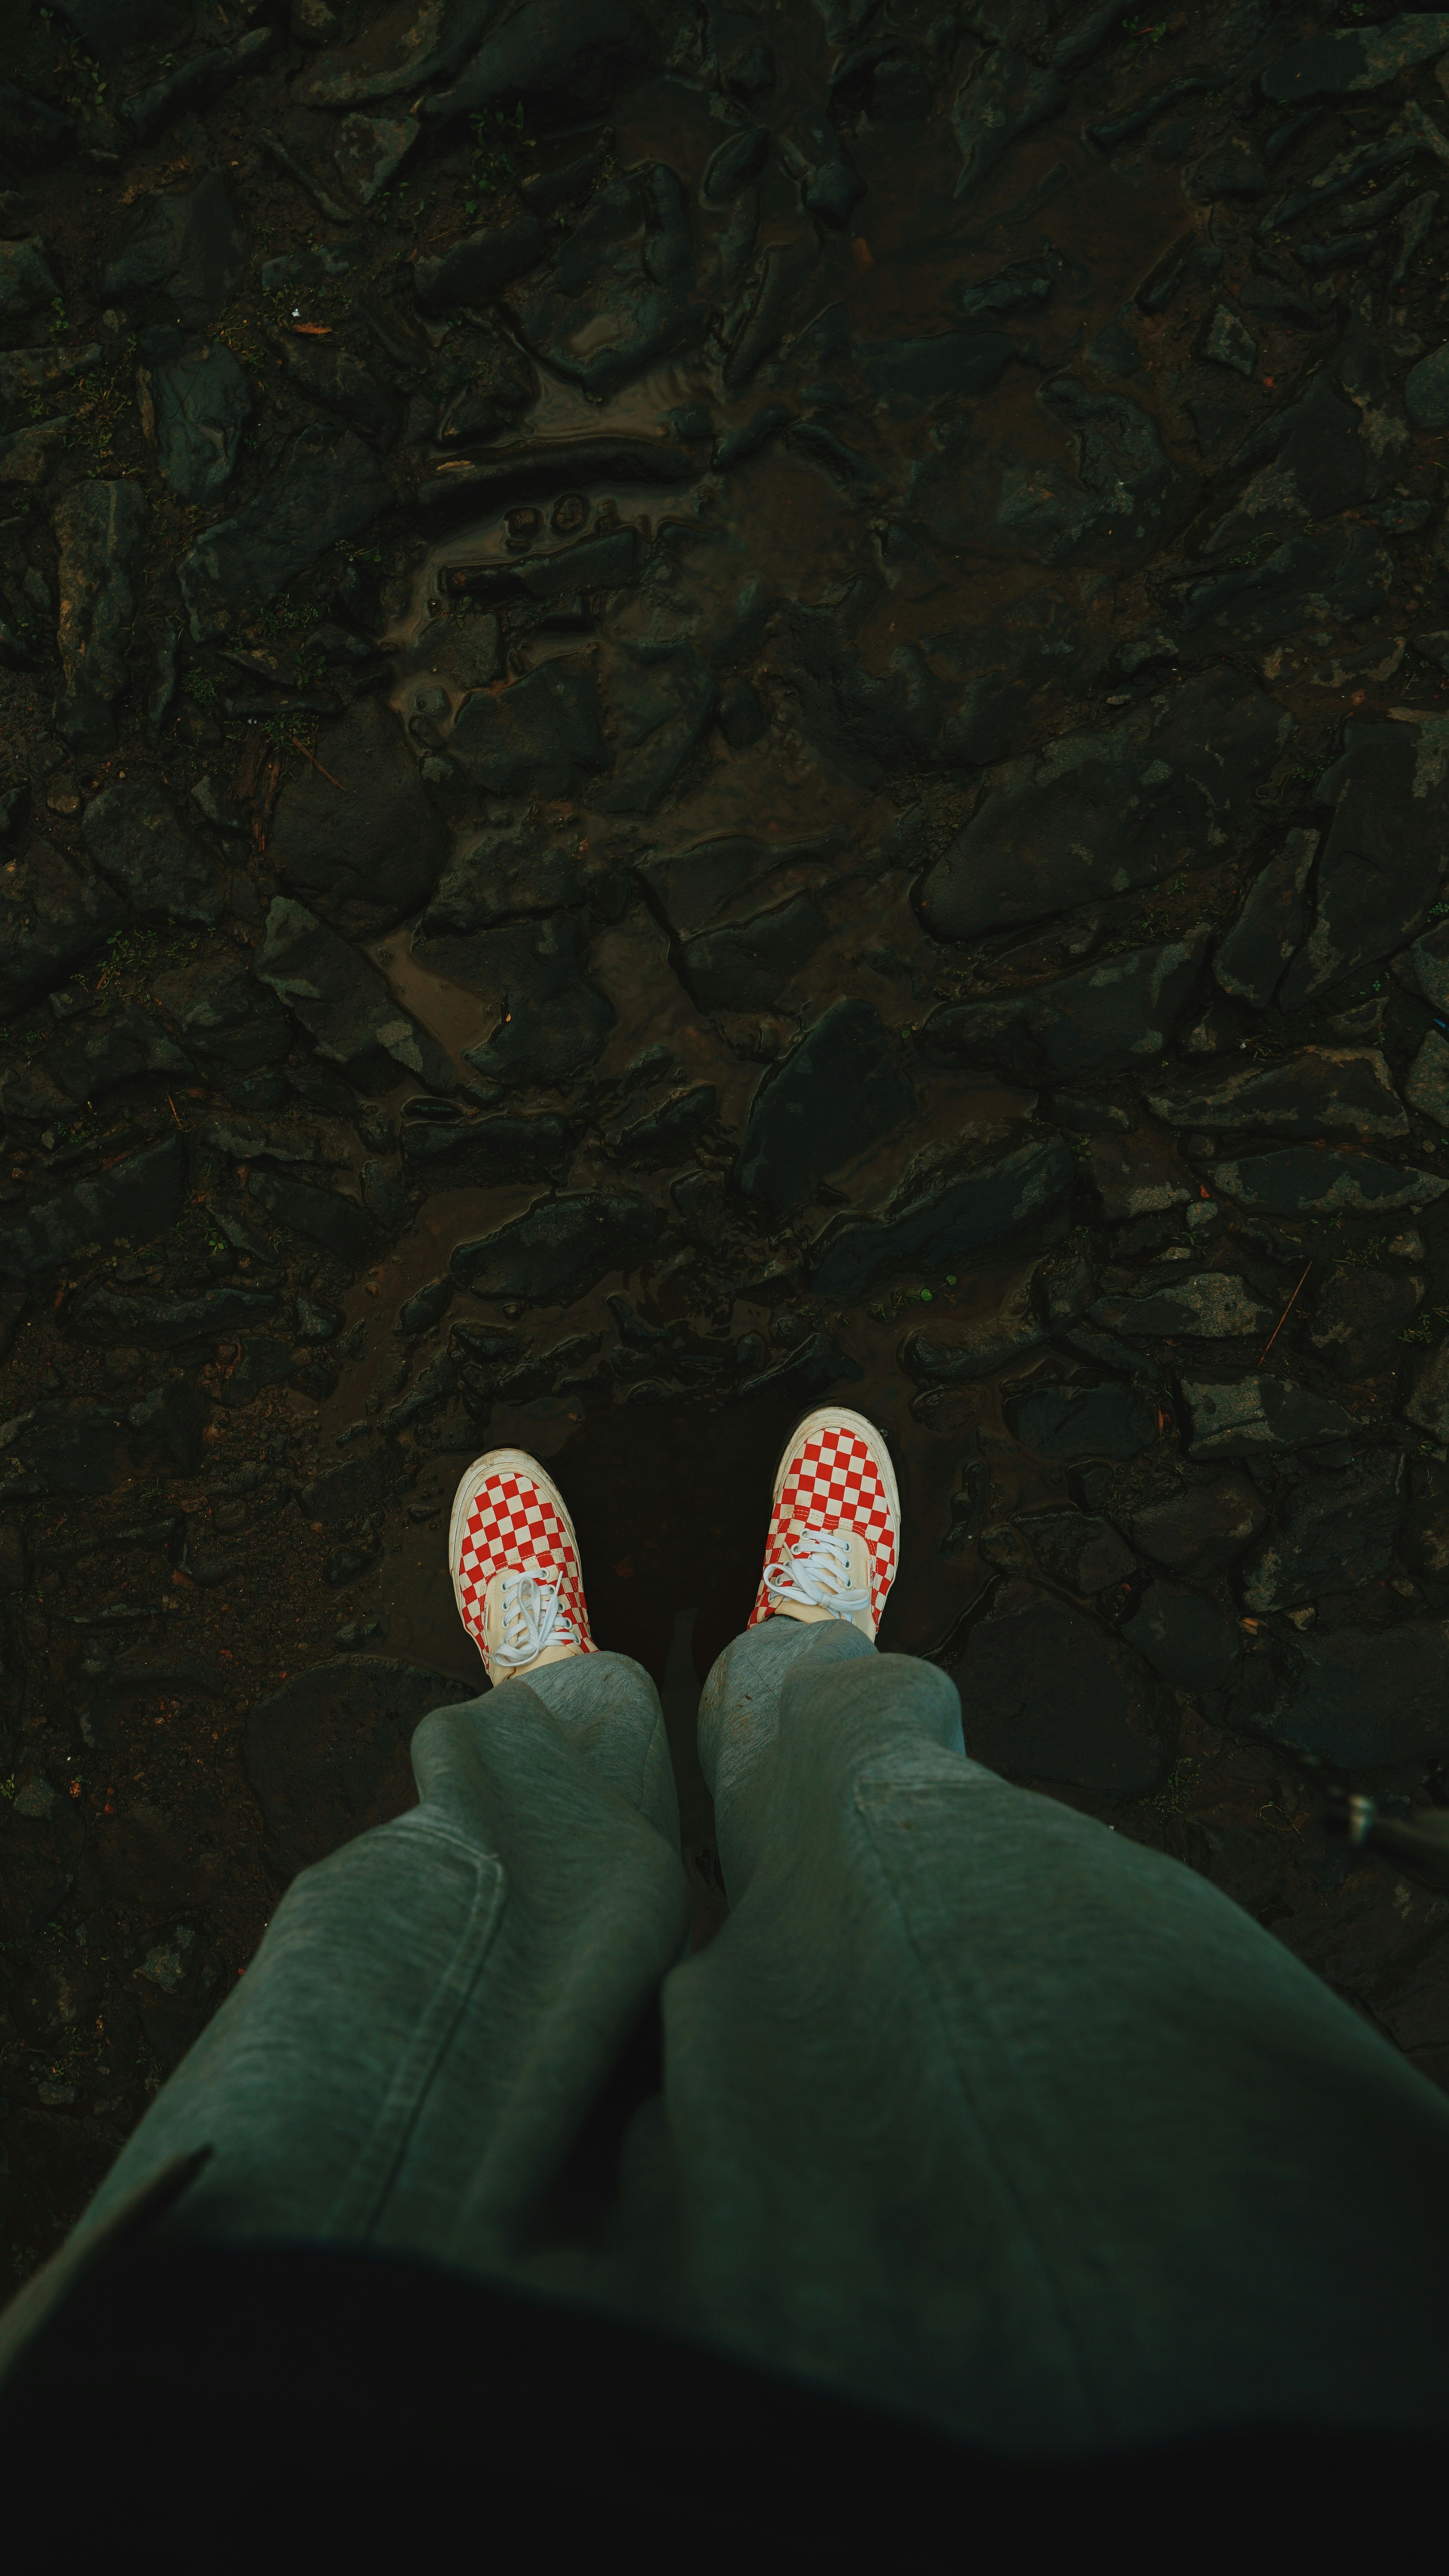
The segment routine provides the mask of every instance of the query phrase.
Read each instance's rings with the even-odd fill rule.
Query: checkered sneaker
[[[494,1663],[506,1660],[496,1649],[490,1654],[486,1633],[488,1587],[495,1577],[514,1573],[533,1580],[524,1587],[526,1600],[544,1613],[545,1629],[539,1644],[572,1642],[584,1653],[596,1651],[589,1627],[577,1539],[564,1500],[543,1469],[521,1452],[499,1451],[478,1460],[461,1481],[455,1501],[450,1532],[451,1571],[459,1613],[492,1676]],[[556,1587],[556,1602],[551,1619],[548,1606]]]
[[[768,1535],[761,1583],[748,1624],[752,1626],[781,1608],[781,1584],[796,1553],[810,1556],[809,1533],[841,1533],[844,1540],[856,1536],[864,1546],[871,1634],[876,1630],[898,1564],[899,1508],[894,1476],[882,1437],[863,1417],[843,1412],[811,1414],[798,1428],[782,1462]]]

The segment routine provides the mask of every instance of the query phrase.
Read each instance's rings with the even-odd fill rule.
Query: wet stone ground
[[[451,1605],[444,1531],[455,1476],[482,1445],[521,1443],[550,1461],[578,1517],[597,1638],[641,1657],[665,1689],[700,1941],[727,1908],[691,1735],[698,1676],[749,1609],[779,1439],[807,1403],[839,1396],[887,1427],[907,1516],[882,1645],[938,1658],[960,1683],[973,1753],[1213,1878],[1430,2074],[1449,2083],[1449,1902],[1324,1834],[1323,1787],[1362,1786],[1399,1808],[1449,1800],[1449,561],[1441,457],[1449,413],[1449,16],[1241,1],[1150,13],[1067,0],[523,0],[55,0],[12,12],[0,80],[0,1848],[0,2258],[19,2279],[52,2247],[248,1957],[294,1871],[409,1800],[412,1723],[481,1678]]]

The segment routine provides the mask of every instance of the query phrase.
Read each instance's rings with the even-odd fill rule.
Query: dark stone
[[[15,1500],[46,1496],[93,1496],[107,1493],[125,1471],[127,1459],[118,1415],[107,1408],[85,1400],[45,1398],[6,1426],[11,1435],[0,1453],[0,1499]]]
[[[223,341],[186,344],[181,333],[162,325],[146,334],[141,348],[148,363],[141,376],[143,426],[154,439],[162,475],[180,498],[206,506],[220,499],[237,467],[242,437],[254,411],[251,384]]]
[[[427,1330],[442,1320],[453,1300],[453,1282],[445,1276],[425,1284],[404,1301],[398,1310],[397,1329],[406,1336],[414,1336]]]
[[[1449,1623],[1410,1619],[1386,1630],[1340,1628],[1328,1633],[1259,1641],[1257,1652],[1246,1655],[1230,1710],[1235,1725],[1253,1728],[1283,1746],[1352,1773],[1443,1759],[1449,1752]]]
[[[569,1303],[611,1272],[634,1270],[658,1248],[666,1226],[663,1214],[635,1196],[577,1193],[538,1203],[524,1215],[454,1248],[449,1267],[456,1283],[484,1300],[517,1300],[533,1303]]]
[[[628,645],[612,663],[610,677],[612,715],[619,748],[611,784],[592,799],[602,811],[624,813],[648,813],[671,784],[712,719],[718,699],[716,684],[693,644]],[[517,694],[510,690],[502,704]]]
[[[1176,1711],[1167,1693],[1142,1659],[1089,1616],[1039,1587],[1016,1581],[1004,1587],[990,1615],[973,1629],[956,1677],[961,1694],[966,1750],[970,1758],[1016,1782],[1077,1792],[1111,1806],[1153,1787],[1161,1775],[1176,1737]]]
[[[708,309],[694,297],[694,257],[687,196],[678,175],[663,163],[638,163],[598,192],[553,261],[549,281],[522,305],[522,337],[550,370],[594,397],[611,395],[644,368],[704,338]]]
[[[267,1125],[260,1119],[232,1113],[209,1116],[203,1120],[199,1132],[203,1142],[240,1163],[265,1160],[308,1166],[340,1168],[350,1160],[347,1146],[333,1134],[294,1117],[283,1124]],[[355,1116],[355,1104],[349,1100],[349,1111]]]
[[[345,253],[315,244],[297,253],[263,262],[260,275],[262,293],[269,297],[311,289],[342,279],[351,273],[352,261]]]
[[[227,879],[211,851],[186,833],[169,798],[149,782],[127,782],[106,789],[85,807],[83,826],[87,848],[98,869],[118,887],[141,918],[214,928],[225,915]]]
[[[917,1041],[924,1056],[935,1064],[997,1064],[1024,1081],[1085,1074],[1123,1054],[1161,1057],[1195,985],[1206,946],[1205,932],[1188,938],[1125,953],[1046,986],[995,1003],[941,1004],[922,1024]]]
[[[213,104],[240,73],[259,63],[273,45],[275,30],[265,25],[251,30],[234,43],[210,49],[178,65],[155,84],[119,103],[118,118],[139,145],[151,144],[180,113],[200,113]]]
[[[233,959],[205,959],[168,970],[153,981],[152,998],[177,1026],[189,1050],[207,1072],[223,1084],[283,1059],[292,1045],[292,1024],[270,994]]]
[[[1049,298],[1055,273],[1051,255],[1043,253],[1037,257],[1018,262],[967,284],[957,284],[952,290],[952,301],[967,319],[986,314],[1006,314],[1039,306]]]
[[[603,734],[595,665],[589,656],[550,659],[496,696],[480,689],[465,697],[448,738],[448,748],[478,786],[492,796],[545,803],[574,795],[584,777],[608,769],[611,756]]]
[[[1123,1518],[1123,1527],[1134,1548],[1174,1574],[1207,1578],[1222,1572],[1238,1558],[1266,1524],[1267,1508],[1248,1478],[1230,1473],[1209,1483],[1193,1485]]]
[[[326,1469],[301,1488],[298,1499],[306,1520],[321,1523],[328,1532],[342,1529],[380,1510],[405,1474],[407,1462],[403,1451],[391,1439],[371,1439],[367,1446],[351,1445],[345,1459]]]
[[[1411,1322],[1424,1296],[1423,1278],[1356,1265],[1333,1268],[1309,1286],[1310,1310],[1307,1340],[1321,1364],[1349,1380],[1393,1370],[1400,1357],[1399,1336]]]
[[[744,1196],[760,1200],[770,1220],[778,1222],[811,1197],[822,1178],[865,1151],[914,1114],[915,1096],[877,1012],[867,1001],[843,999],[832,1004],[787,1056],[764,1073],[750,1105],[734,1177]]]
[[[747,185],[759,176],[768,155],[770,137],[755,124],[745,124],[734,131],[716,148],[705,167],[700,183],[701,202],[710,207],[723,207],[733,202]]]
[[[1384,1057],[1379,1051],[1310,1047],[1275,1063],[1225,1073],[1210,1082],[1182,1082],[1147,1093],[1147,1104],[1155,1115],[1174,1125],[1212,1131],[1263,1131],[1308,1137],[1356,1136],[1394,1138],[1408,1134],[1409,1120],[1393,1087]]]
[[[1260,1009],[1265,1008],[1307,933],[1309,913],[1306,889],[1320,835],[1304,828],[1289,832],[1283,850],[1256,876],[1236,922],[1223,940],[1213,961],[1213,974],[1223,991]]]
[[[323,1343],[333,1339],[341,1329],[344,1317],[338,1310],[322,1307],[300,1293],[296,1300],[296,1328],[299,1338],[310,1342]]]
[[[748,681],[741,679],[726,690],[720,702],[719,715],[720,729],[731,750],[741,752],[752,747],[768,729],[768,720],[757,693]]]
[[[581,438],[544,440],[488,450],[467,461],[447,459],[430,481],[425,477],[415,495],[420,508],[445,510],[451,518],[468,518],[522,502],[535,502],[600,484],[676,486],[697,480],[702,466],[689,451],[669,440],[615,434]]]
[[[998,42],[976,56],[951,105],[950,119],[963,163],[955,191],[958,199],[977,195],[1014,140],[1057,112],[1067,98],[1067,87],[1059,74]]]
[[[772,1005],[792,978],[808,963],[829,928],[819,904],[803,893],[767,911],[679,941],[672,960],[687,994],[701,1012],[746,1010]]]
[[[405,1396],[378,1416],[378,1429],[386,1434],[394,1435],[436,1414],[457,1389],[459,1382],[458,1364],[446,1349],[435,1352],[426,1369]]]
[[[418,1803],[408,1749],[416,1726],[434,1709],[456,1706],[479,1695],[467,1683],[405,1663],[371,1655],[341,1658],[291,1676],[273,1696],[255,1705],[246,1721],[242,1752],[247,1778],[265,1820],[267,1863],[283,1884],[358,1835],[394,1819]],[[486,1686],[480,1663],[478,1690]]]
[[[1405,1469],[1402,1454],[1387,1450],[1369,1456],[1353,1471],[1303,1472],[1291,1488],[1285,1512],[1245,1571],[1243,1599],[1250,1612],[1269,1613],[1316,1600],[1321,1595],[1358,1589],[1384,1576],[1392,1565],[1405,1492]]]
[[[1210,1167],[1213,1189],[1255,1213],[1286,1215],[1349,1213],[1386,1214],[1423,1208],[1438,1199],[1449,1186],[1449,1181],[1431,1172],[1386,1163],[1366,1155],[1301,1145]]]
[[[1344,754],[1319,781],[1316,800],[1335,809],[1318,865],[1313,925],[1279,990],[1279,1005],[1290,1012],[1301,1008],[1326,988],[1394,954],[1414,938],[1442,893],[1444,853],[1438,810],[1449,751],[1449,719],[1432,718],[1425,723],[1377,725],[1356,729]]]
[[[1091,1459],[1131,1459],[1152,1445],[1157,1437],[1157,1408],[1151,1400],[1119,1382],[1045,1386],[1017,1398],[1006,1411],[1013,1437],[1040,1457],[1072,1464]]]
[[[1146,1589],[1135,1614],[1120,1631],[1167,1684],[1200,1696],[1230,1688],[1243,1653],[1243,1632],[1233,1615],[1199,1591],[1158,1580]]]
[[[1032,1512],[1017,1523],[1044,1572],[1056,1583],[1080,1597],[1090,1597],[1123,1584],[1138,1570],[1138,1560],[1109,1522],[1074,1510]]]
[[[563,1181],[572,1158],[577,1127],[570,1128],[559,1117],[504,1115],[467,1118],[450,1103],[434,1102],[423,1105],[444,1114],[405,1118],[399,1139],[407,1177],[420,1179],[431,1188],[492,1187],[514,1182]]]
[[[36,399],[99,367],[103,356],[99,342],[62,348],[53,346],[0,352],[0,405],[17,408],[34,403]]]
[[[464,1051],[465,1060],[487,1079],[552,1087],[570,1082],[599,1054],[616,1022],[612,1005],[583,979],[588,950],[586,936],[569,916],[558,916],[490,931],[470,940],[447,938],[415,944],[415,953],[427,969],[446,975],[486,1001],[495,1016],[490,1036]]]
[[[802,194],[805,209],[833,230],[844,230],[854,208],[867,192],[864,182],[848,162],[838,156],[825,161],[815,170]]]
[[[1252,196],[1265,193],[1270,183],[1268,169],[1244,136],[1236,136],[1195,166],[1191,176],[1191,194],[1200,203],[1231,196]]]
[[[116,745],[113,703],[128,685],[127,653],[135,609],[135,593],[149,513],[144,490],[137,480],[112,482],[88,481],[72,484],[55,507],[54,524],[59,546],[59,611],[57,635],[65,686],[55,714],[59,732],[74,751],[108,754]]]
[[[22,855],[0,867],[0,1008],[14,1011],[58,985],[95,954],[108,937],[127,923],[127,910],[104,881],[80,871],[49,842],[33,841]]]
[[[323,1058],[342,1067],[355,1087],[374,1096],[390,1090],[403,1075],[412,1075],[437,1092],[452,1090],[456,1077],[452,1064],[434,1039],[397,1002],[380,974],[362,955],[293,900],[277,896],[268,909],[265,938],[253,957],[252,974],[284,1003],[308,1031]]]
[[[564,909],[582,900],[581,874],[574,850],[541,827],[523,821],[460,850],[437,883],[419,925],[419,937],[428,939],[449,934],[464,935]]]
[[[211,170],[187,194],[143,196],[136,204],[128,244],[100,273],[103,296],[120,303],[152,302],[156,319],[200,330],[229,301],[241,280],[246,254],[246,242],[234,219],[220,172]]]
[[[181,1134],[176,1133],[34,1206],[17,1224],[0,1226],[0,1277],[28,1282],[89,1250],[109,1251],[120,1241],[143,1246],[176,1222],[185,1206],[189,1188],[187,1151]]]
[[[200,1340],[209,1340],[264,1323],[278,1313],[280,1302],[275,1295],[228,1283],[186,1298],[124,1292],[103,1285],[86,1292],[73,1309],[73,1322],[82,1336],[106,1343],[146,1342],[166,1350]]]
[[[958,330],[920,338],[903,337],[855,344],[855,361],[876,395],[929,402],[948,394],[982,395],[991,389],[1014,354],[1014,343],[1007,333],[991,330]]]
[[[618,1129],[609,1140],[612,1149],[624,1163],[635,1168],[662,1169],[689,1159],[717,1116],[718,1094],[714,1085],[699,1084],[671,1095],[663,1103]]]
[[[1093,363],[1110,374],[1125,376],[1139,372],[1141,364],[1141,351],[1138,343],[1120,322],[1114,322],[1100,333],[1091,345],[1088,354]]]
[[[1449,1044],[1437,1029],[1431,1029],[1424,1038],[1403,1085],[1405,1099],[1415,1110],[1434,1119],[1441,1128],[1449,1128]]]
[[[247,1337],[240,1340],[236,1358],[226,1373],[215,1381],[213,1388],[215,1400],[224,1407],[238,1409],[248,1404],[267,1387],[290,1382],[297,1376],[297,1363],[289,1347],[271,1337]]]
[[[74,1880],[83,1832],[80,1814],[64,1812],[71,1802],[62,1799],[49,1817],[19,1813],[11,1799],[0,1800],[0,1889],[3,1893],[7,1945],[26,1943],[52,1919]]]
[[[1278,1310],[1253,1298],[1242,1278],[1219,1270],[1180,1276],[1175,1267],[1145,1277],[1129,1294],[1101,1300],[1090,1309],[1090,1321],[1106,1330],[1125,1334],[1131,1339],[1161,1337],[1208,1339],[1266,1337],[1278,1319]]]
[[[571,109],[577,117],[603,109],[617,81],[630,71],[657,67],[660,41],[656,28],[624,0],[549,0],[549,5],[518,10],[493,25],[452,87],[425,100],[423,114],[445,121],[519,95],[527,102],[547,103],[552,117]],[[385,95],[429,76],[418,69],[391,76]],[[482,17],[469,11],[470,40]]]
[[[884,488],[879,470],[861,451],[848,445],[821,421],[799,422],[785,434],[784,444],[795,454],[825,472],[847,499],[861,504],[880,494]]]
[[[46,1073],[76,1102],[91,1102],[119,1084],[149,1072],[187,1083],[195,1071],[187,1054],[170,1039],[154,1015],[135,1006],[126,1006],[97,1028],[76,1030],[71,1036],[46,1049],[42,1060]]]
[[[368,1568],[376,1552],[374,1548],[365,1550],[345,1545],[331,1554],[324,1572],[324,1581],[333,1589],[352,1582]]]
[[[1207,536],[1204,555],[1230,555],[1271,533],[1276,538],[1302,533],[1312,521],[1322,527],[1345,511],[1369,506],[1375,517],[1392,497],[1393,479],[1406,471],[1405,437],[1383,349],[1357,321],[1296,401],[1271,413],[1239,448],[1235,463],[1257,467],[1236,503]],[[1294,256],[1307,268],[1339,266],[1352,255],[1349,238],[1341,235],[1326,258],[1316,261],[1310,245],[1297,243]],[[1300,614],[1311,612],[1311,598],[1303,599]]]
[[[1405,409],[1412,424],[1420,430],[1437,431],[1449,424],[1449,343],[1415,365],[1404,386]]]
[[[1441,1018],[1449,1017],[1449,922],[1441,921],[1413,943],[1405,955],[1395,960],[1393,971],[1406,990],[1423,998]]]
[[[1251,791],[1277,759],[1291,732],[1291,720],[1276,703],[1225,668],[1182,686],[1160,713],[1147,704],[1107,732],[1063,737],[1042,754],[1021,760],[927,873],[920,898],[927,927],[938,937],[963,938],[1027,923],[1200,864],[1205,845],[1221,852],[1244,842],[1257,823]]]
[[[351,938],[372,938],[396,925],[426,902],[448,853],[448,828],[430,801],[393,711],[375,697],[362,697],[338,721],[320,728],[315,745],[319,770],[309,765],[282,790],[270,831],[267,857],[283,886],[300,896],[312,911]]]
[[[841,837],[829,833],[798,842],[771,842],[741,834],[723,835],[681,850],[666,858],[646,857],[633,868],[653,909],[673,934],[684,937],[730,914],[734,906],[783,885],[792,889],[804,879],[814,883],[842,853]]]
[[[460,238],[440,256],[419,260],[414,273],[417,300],[426,312],[439,312],[460,304],[481,309],[495,302],[504,286],[539,265],[552,246],[549,232],[536,213],[523,212],[500,224],[482,227]]]
[[[59,284],[49,263],[44,242],[38,237],[15,240],[0,240],[0,321],[10,323],[52,307],[60,298]]]
[[[324,404],[378,448],[389,448],[396,438],[401,418],[398,406],[353,352],[330,343],[300,342],[281,333],[275,335],[291,383],[311,401]]]
[[[1272,643],[1296,635],[1306,624],[1342,626],[1386,606],[1394,580],[1393,558],[1368,527],[1350,526],[1293,537],[1257,567],[1215,574],[1187,585],[1176,615],[1185,650],[1214,653]]]
[[[74,140],[74,122],[50,103],[35,98],[8,82],[0,82],[0,160],[13,171],[43,168],[65,157]]]
[[[1140,1126],[1123,1132],[1110,1130],[1092,1135],[1083,1158],[1085,1169],[1097,1193],[1103,1215],[1115,1225],[1130,1217],[1152,1217],[1171,1207],[1181,1207],[1200,1194],[1201,1186],[1190,1174],[1171,1143],[1159,1131]]]
[[[816,1403],[836,1384],[859,1380],[864,1372],[828,1335],[817,1331],[770,1368],[744,1377],[735,1390],[738,1400],[753,1400],[763,1397],[788,1397],[797,1404],[807,1406]]]
[[[208,1402],[198,1387],[179,1377],[150,1392],[119,1413],[83,1399],[45,1398],[16,1420],[0,1456],[0,1499],[102,1495],[132,1472],[193,1476],[200,1465]]]
[[[1245,1379],[1225,1381],[1182,1380],[1181,1392],[1190,1420],[1189,1454],[1193,1459],[1238,1457],[1339,1443],[1354,1436],[1355,1421],[1340,1405],[1295,1383],[1264,1372]]]
[[[1333,32],[1317,32],[1279,55],[1260,73],[1259,84],[1265,97],[1279,104],[1297,105],[1315,97],[1344,95],[1377,89],[1431,57],[1449,52],[1449,14],[1416,13],[1393,18],[1383,25]]]
[[[1005,464],[1000,470],[999,493],[990,520],[995,545],[1061,566],[1100,558],[1124,569],[1161,545],[1190,515],[1199,488],[1197,475],[1168,459],[1151,414],[1123,394],[1092,390],[1073,374],[1051,376],[1035,397],[1042,410],[1066,431],[1074,457],[1074,472],[1051,463]],[[966,493],[950,494],[950,451],[940,464],[915,469],[912,495],[922,516],[950,543]]]
[[[232,517],[203,531],[177,569],[194,642],[203,643],[244,628],[272,599],[338,540],[358,534],[392,499],[392,488],[373,446],[348,430],[331,436],[318,426],[300,432],[286,466]]]
[[[868,1213],[848,1212],[829,1222],[806,1251],[807,1267],[815,1293],[847,1303],[863,1295],[882,1270],[940,1270],[959,1264],[966,1256],[1052,1214],[1072,1188],[1076,1170],[1069,1148],[1059,1139],[1034,1142],[965,1170],[960,1165],[978,1153],[985,1155],[1009,1140],[1011,1129],[986,1128],[978,1141],[937,1154],[929,1150],[915,1157],[882,1208]]]
[[[790,406],[779,402],[766,405],[754,413],[749,420],[725,432],[715,445],[711,459],[714,472],[725,472],[757,451],[775,434],[794,420],[795,415]]]
[[[1037,1260],[997,1270],[974,1270],[950,1310],[904,1339],[899,1362],[911,1377],[928,1384],[958,1384],[997,1371],[1071,1322],[1092,1297],[1092,1276],[1085,1263],[1070,1264],[1062,1271],[1046,1269]]]
[[[376,1264],[386,1248],[386,1238],[375,1218],[355,1200],[329,1189],[315,1187],[289,1176],[257,1170],[250,1177],[251,1193],[278,1223],[329,1251],[345,1264],[359,1270]]]

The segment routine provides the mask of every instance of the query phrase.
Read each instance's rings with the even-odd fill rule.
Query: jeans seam
[[[991,2123],[985,2119],[963,2081],[950,2024],[938,1993],[936,1977],[919,1946],[892,1872],[885,1862],[864,1791],[886,1789],[918,1799],[936,1798],[941,1784],[931,1786],[901,1783],[885,1775],[857,1774],[852,1801],[864,1825],[878,1870],[922,1980],[958,2101],[974,2125],[1003,2194],[1017,2211],[1023,2234],[1032,2248],[1039,2279],[1047,2290],[1084,2413],[1098,2437],[1115,2429],[1110,2411],[1093,2385],[1070,2302],[1063,2297],[1052,2263],[1007,2159],[1001,2154]],[[1009,2051],[1004,2050],[979,1979],[972,1981],[981,2016],[1001,2063],[1009,2065]]]
[[[445,1845],[468,1862],[475,1882],[467,1916],[447,1962],[434,1979],[431,1994],[369,2130],[322,2222],[322,2233],[335,2237],[365,2238],[377,2228],[420,2110],[465,2010],[497,1928],[506,1886],[502,1862],[461,1836],[435,1825],[402,1820],[412,1836]]]

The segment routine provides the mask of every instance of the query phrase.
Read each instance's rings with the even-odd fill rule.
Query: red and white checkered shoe
[[[596,1649],[589,1630],[576,1532],[561,1493],[538,1461],[520,1450],[502,1449],[482,1455],[465,1473],[454,1498],[449,1535],[449,1562],[459,1614],[477,1645],[494,1687],[539,1668]]]
[[[863,1415],[844,1409],[824,1408],[808,1414],[787,1443],[776,1478],[762,1580],[748,1625],[780,1613],[805,1622],[844,1619],[873,1640],[897,1566],[900,1536],[898,1485],[883,1435]]]

